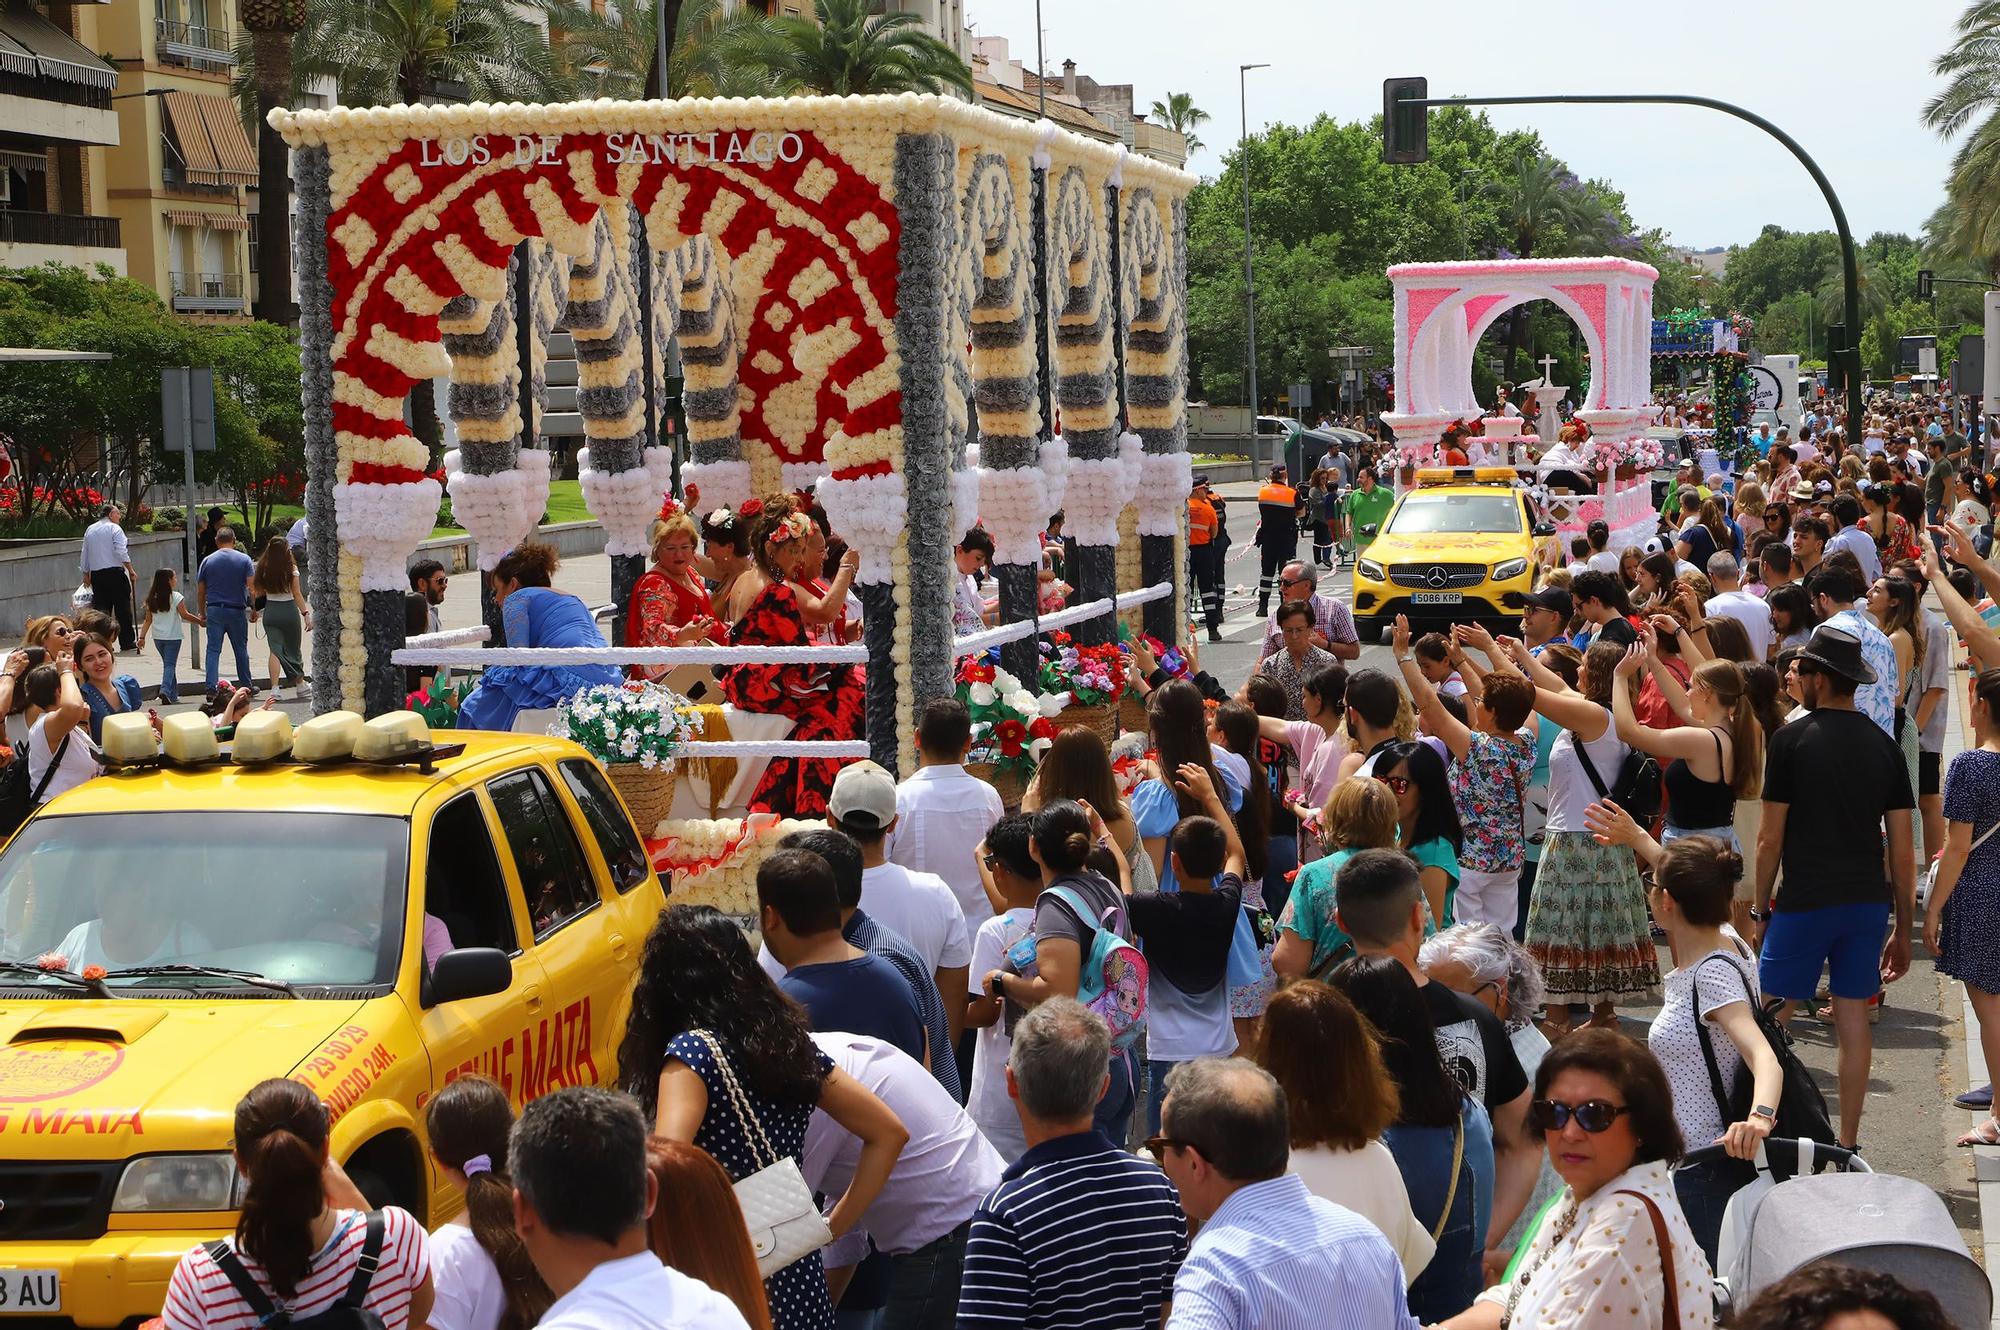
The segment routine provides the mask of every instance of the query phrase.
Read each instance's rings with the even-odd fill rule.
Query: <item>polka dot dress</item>
[[[707,1044],[691,1033],[682,1033],[669,1043],[665,1057],[682,1061],[700,1077],[709,1095],[709,1108],[693,1142],[720,1162],[734,1183],[742,1180],[769,1163],[752,1144],[731,1105],[729,1093]],[[817,1251],[797,1261],[764,1281],[775,1330],[832,1330],[835,1320],[827,1289],[821,1255]],[[813,1105],[777,1103],[743,1084],[742,1090],[773,1149],[799,1162]],[[833,1070],[833,1061],[815,1049],[815,1060],[822,1075]]]
[[[1665,1000],[1648,1033],[1648,1044],[1669,1078],[1675,1116],[1688,1142],[1706,1144],[1715,1140],[1728,1125],[1718,1104],[1696,1030],[1697,1006],[1704,1019],[1726,1004],[1754,999],[1751,964],[1728,949],[1718,949],[1665,977]],[[1709,1027],[1710,1042],[1724,1089],[1732,1088],[1743,1058],[1732,1039],[1711,1021]],[[1701,999],[1697,1005],[1694,989],[1697,972]]]

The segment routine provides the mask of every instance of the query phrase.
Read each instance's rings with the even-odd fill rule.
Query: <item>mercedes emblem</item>
[[[1447,586],[1450,579],[1446,568],[1441,565],[1433,565],[1426,574],[1426,582],[1432,589],[1441,589]]]

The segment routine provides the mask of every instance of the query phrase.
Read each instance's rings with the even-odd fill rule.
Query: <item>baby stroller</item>
[[[1885,1273],[1935,1294],[1954,1326],[1983,1329],[1991,1323],[1993,1297],[1986,1274],[1968,1252],[1941,1197],[1917,1180],[1873,1172],[1857,1153],[1814,1142],[1772,1138],[1760,1145],[1756,1158],[1757,1176],[1729,1200],[1718,1243],[1717,1300],[1724,1313],[1747,1304],[1760,1290],[1808,1264],[1831,1263]],[[1690,1151],[1683,1166],[1721,1158],[1722,1146]]]

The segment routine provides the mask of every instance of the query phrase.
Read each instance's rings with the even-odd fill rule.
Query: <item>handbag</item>
[[[1931,859],[1918,886],[1916,908],[1919,914],[1925,912],[1935,887],[1942,852]],[[1971,854],[2000,831],[2000,820],[1974,840],[1968,848],[1967,856],[1968,862]]]
[[[1439,1243],[1453,1207],[1463,1162],[1465,1139],[1464,1110],[1460,1111],[1454,1141],[1454,1152],[1448,1189],[1441,1211],[1429,1233],[1434,1243]]]
[[[754,1158],[768,1161],[732,1187],[744,1218],[761,1277],[768,1278],[832,1242],[833,1236],[794,1157],[778,1156],[749,1105],[719,1042],[708,1031],[693,1031],[709,1050]]]

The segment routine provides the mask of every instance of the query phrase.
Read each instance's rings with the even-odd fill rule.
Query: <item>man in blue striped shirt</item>
[[[972,1216],[963,1265],[957,1324],[959,1330],[1157,1330],[1178,1263],[1186,1250],[1186,1220],[1162,1170],[1121,1150],[1092,1126],[1094,1110],[1109,1084],[1110,1040],[1104,1022],[1072,999],[1052,998],[1033,1008],[1016,1026],[1005,1076],[1020,1115],[1028,1147]]]
[[[1170,1073],[1160,1135],[1148,1141],[1200,1230],[1175,1279],[1168,1330],[1416,1330],[1418,1323],[1407,1309],[1403,1269],[1394,1251],[1373,1224],[1330,1200],[1312,1195],[1288,1166],[1288,1112],[1283,1089],[1267,1071],[1242,1059],[1204,1058],[1181,1063]]]

